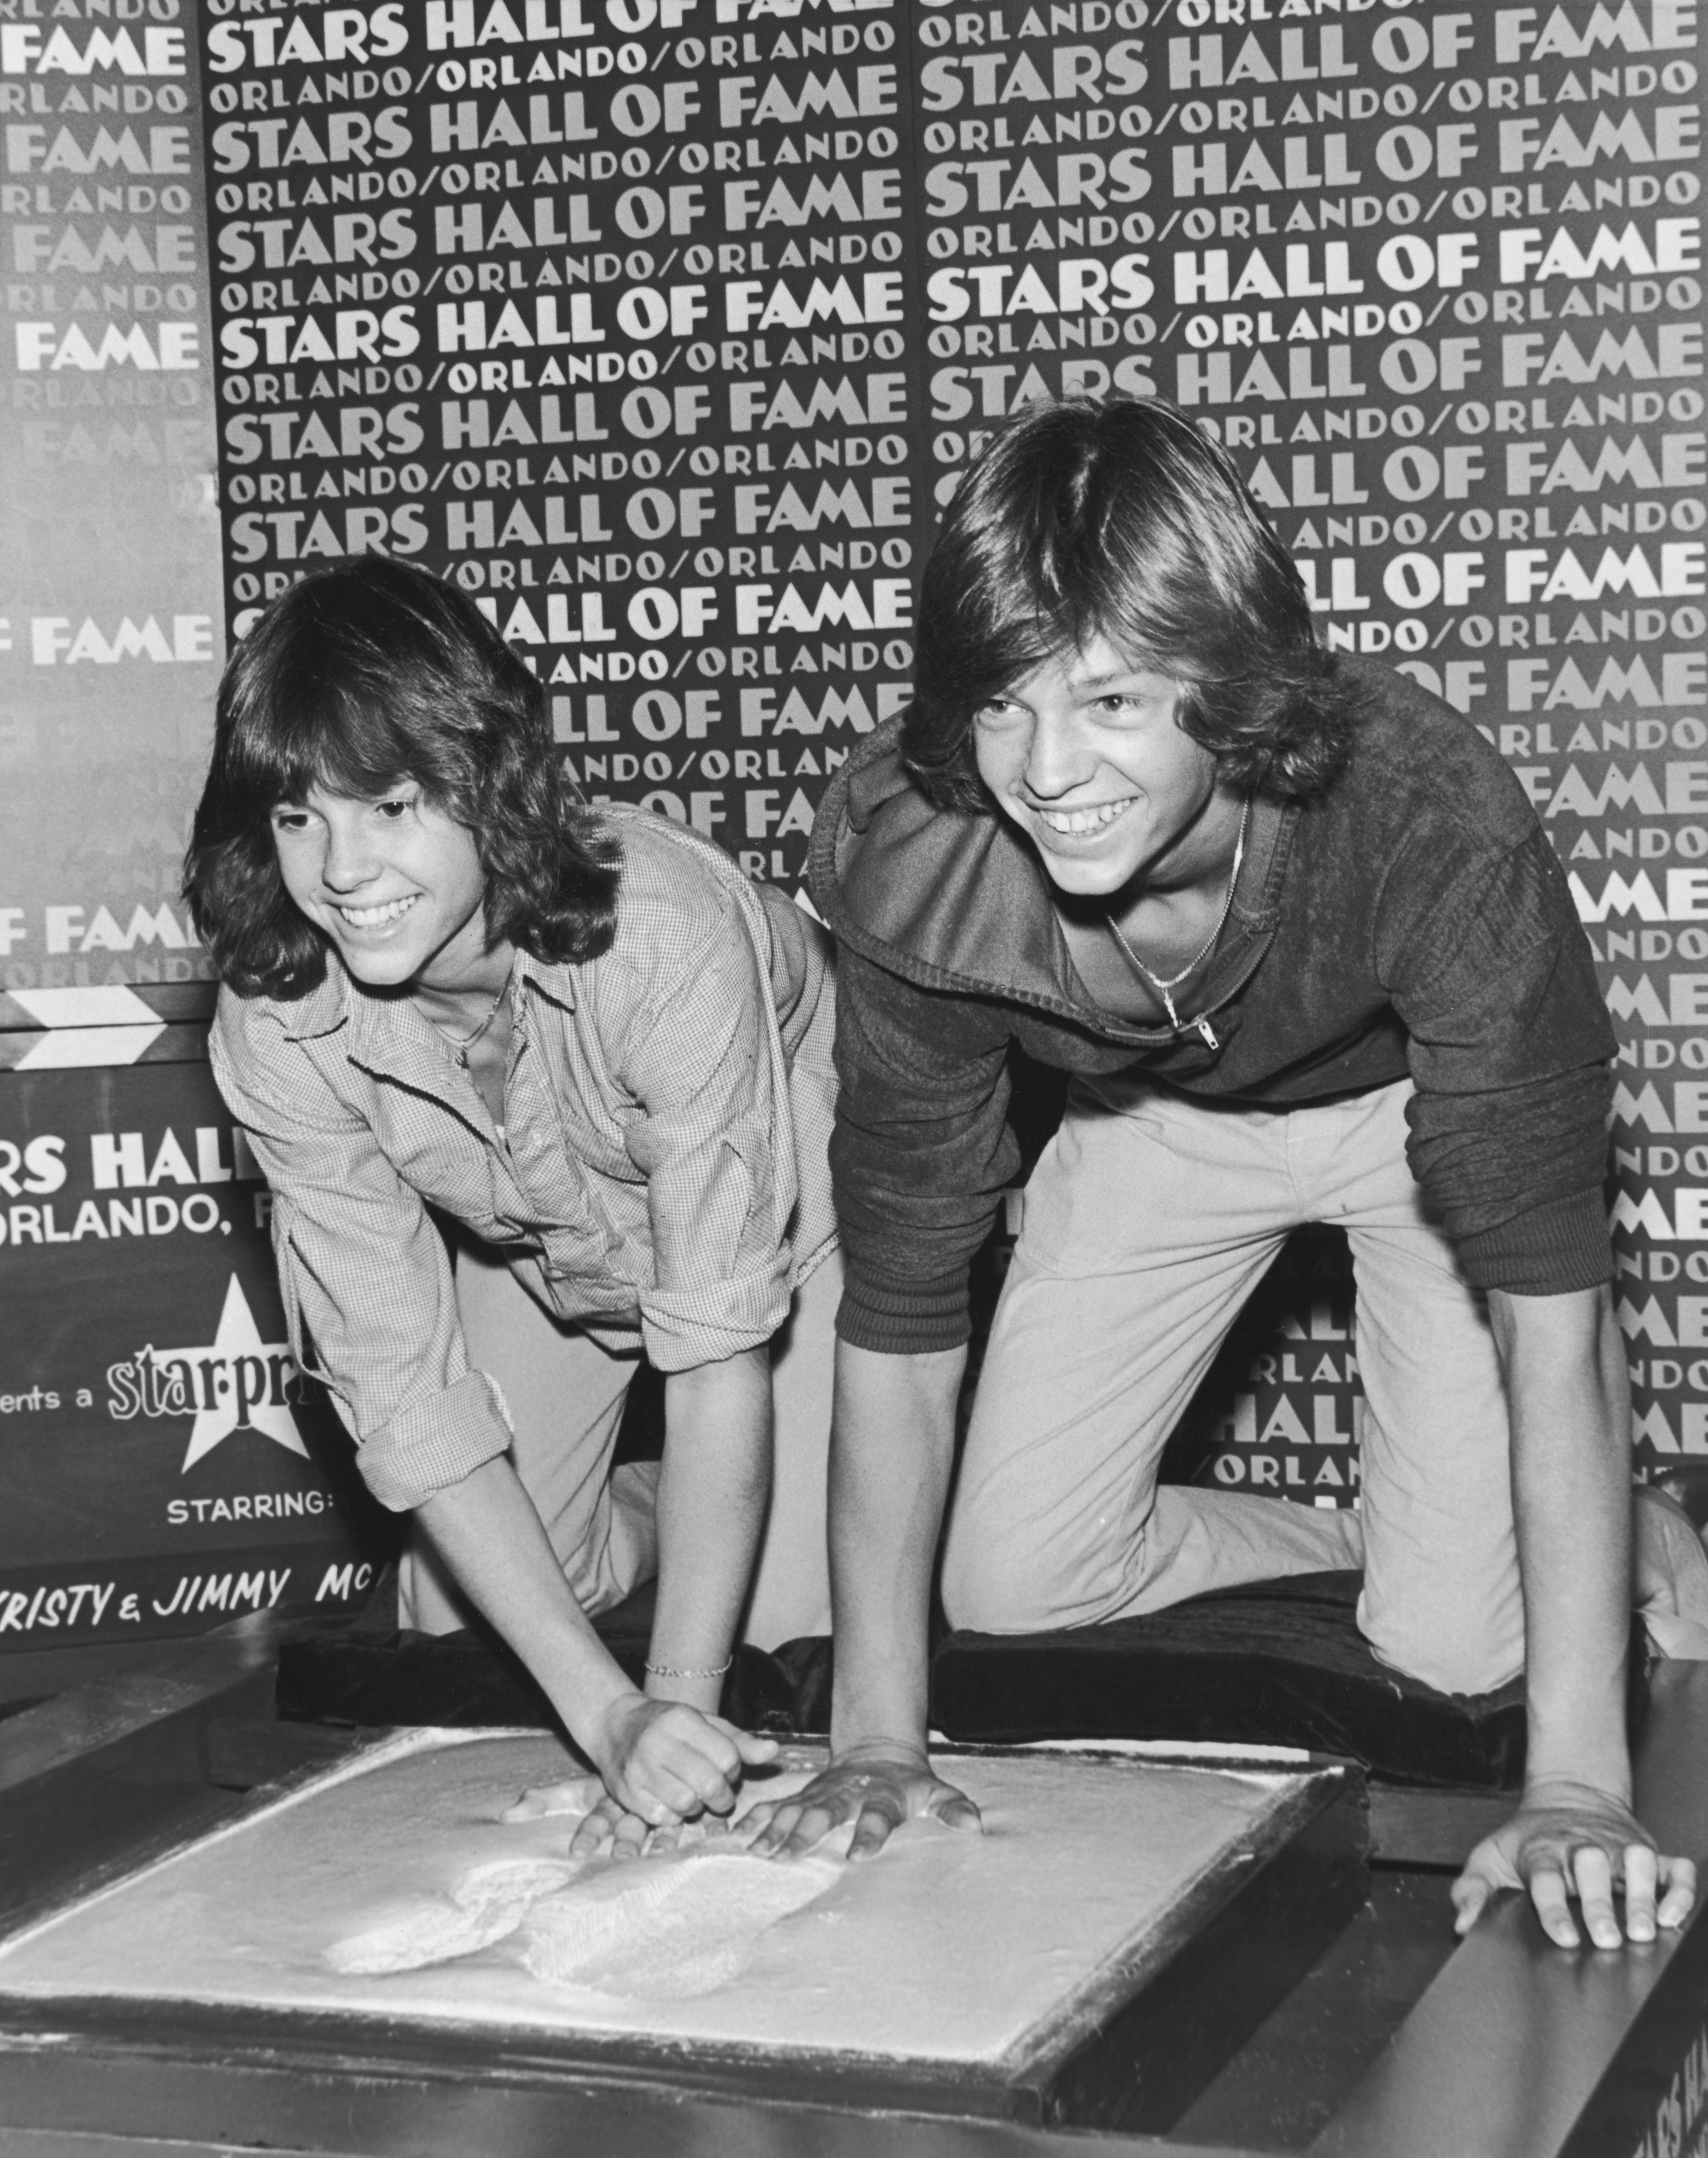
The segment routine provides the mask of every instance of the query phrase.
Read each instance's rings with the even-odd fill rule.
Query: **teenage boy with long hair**
[[[968,1267],[1019,1164],[1007,1114],[1012,1049],[1073,1075],[1065,1120],[1031,1179],[955,1486],[941,1587],[951,1623],[1000,1633],[1098,1624],[1287,1572],[1362,1565],[1360,1624],[1379,1658],[1447,1691],[1480,1693],[1528,1670],[1529,1782],[1513,1823],[1478,1850],[1454,1892],[1467,1925],[1494,1887],[1525,1881],[1553,1939],[1575,1941],[1571,1892],[1597,1944],[1618,1941],[1613,1884],[1637,1939],[1681,1922],[1695,1891],[1689,1864],[1658,1856],[1631,1815],[1623,1668],[1632,1596],[1629,1410],[1602,1195],[1613,1039],[1563,875],[1521,789],[1473,727],[1403,676],[1325,653],[1296,571],[1223,456],[1162,405],[1076,401],[1025,415],[985,452],[953,500],[925,576],[912,708],[852,756],[826,798],[813,839],[813,894],[839,939],[838,1122],[831,1150],[845,1256],[830,1508],[837,1657],[833,1767],[800,1801],[774,1810],[759,1847],[797,1850],[851,1818],[859,1855],[920,1811],[968,1825],[969,1802],[932,1776],[924,1752],[927,1606],[966,1351]],[[1292,1226],[1312,1220],[1344,1224],[1357,1271],[1357,1354],[1366,1394],[1361,1515],[1157,1482],[1162,1448],[1235,1317]],[[1685,1518],[1644,1506],[1643,1592],[1654,1635],[1704,1654],[1708,1563]]]

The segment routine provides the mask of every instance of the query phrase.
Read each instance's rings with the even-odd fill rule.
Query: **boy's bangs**
[[[977,701],[983,702],[987,696],[1006,693],[1037,668],[1074,647],[1074,638],[1061,623],[1040,610],[1014,621],[1006,632],[988,640],[983,665],[974,669],[969,685]]]
[[[1102,637],[1128,666],[1169,675],[1179,672],[1179,654],[1165,635],[1158,637],[1158,620],[1141,583],[1112,575],[1107,559],[1086,565],[1084,573],[1061,577],[1060,562],[1045,565],[1035,559],[1023,564],[1011,598],[1008,596],[1009,628],[990,643],[1004,671],[1001,687],[1007,688],[1040,665],[1052,660],[1071,660]]]
[[[1141,550],[1119,543],[1127,536],[1117,530],[1108,536],[1117,544],[1086,555],[1062,581],[1060,597],[1045,611],[1046,591],[1039,589],[1040,627],[1053,656],[1081,652],[1100,636],[1133,669],[1174,678],[1210,680],[1241,673],[1241,624],[1227,621],[1217,586],[1216,565],[1195,565],[1170,534]]]

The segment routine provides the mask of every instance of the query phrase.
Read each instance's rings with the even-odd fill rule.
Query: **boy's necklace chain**
[[[1248,795],[1243,806],[1231,870],[1217,919],[1205,942],[1186,964],[1166,979],[1155,973],[1138,954],[1122,932],[1112,912],[1106,913],[1105,921],[1119,950],[1143,982],[1161,999],[1171,1025],[1179,1031],[1182,1026],[1171,994],[1203,964],[1215,947],[1228,918],[1243,858],[1251,810],[1251,798]],[[1200,1020],[1200,1030],[1208,1032]],[[1210,1046],[1216,1045],[1210,1035]]]

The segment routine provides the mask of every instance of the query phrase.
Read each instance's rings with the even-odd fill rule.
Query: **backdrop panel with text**
[[[1447,698],[1509,756],[1570,868],[1622,1036],[1615,1205],[1643,1471],[1708,1447],[1708,1302],[1668,1287],[1708,1283],[1708,1144],[1690,1142],[1708,1120],[1708,802],[1705,591],[1699,20],[1695,7],[1413,8],[1262,0],[1086,0],[1076,8],[1009,3],[973,13],[922,6],[915,17],[916,108],[923,182],[932,498],[943,502],[991,427],[1030,399],[1075,389],[1164,395],[1226,447],[1299,563],[1331,648],[1380,657]],[[1283,1263],[1269,1292],[1289,1306],[1285,1332],[1187,1419],[1175,1466],[1225,1485],[1317,1490],[1353,1417],[1354,1355],[1300,1350],[1350,1324],[1344,1261],[1315,1242],[1305,1272]]]
[[[131,6],[58,0],[7,9],[0,31],[0,101],[5,111],[0,221],[8,320],[0,335],[0,453],[8,485],[0,518],[0,987],[15,989],[87,983],[187,980],[206,971],[177,895],[182,852],[209,740],[213,689],[223,655],[198,54],[188,0]]]
[[[798,883],[819,782],[906,695],[920,524],[906,326],[919,307],[903,240],[909,128],[904,41],[887,0],[745,23],[740,0],[626,0],[584,16],[579,0],[513,7],[452,3],[207,20],[207,56],[230,606],[235,630],[305,566],[375,545],[457,578],[547,682],[565,761],[591,798],[635,798],[719,838],[754,875]]]
[[[354,1483],[348,1442],[324,1400],[303,1385],[289,1352],[267,1233],[269,1196],[199,1053],[206,990],[120,991],[139,1011],[106,1031],[105,1065],[68,1061],[91,1052],[84,1029],[0,1031],[0,1470],[8,1496],[0,1526],[0,1650],[194,1631],[260,1608],[344,1609],[360,1598],[379,1545],[373,1510]],[[0,999],[0,1022],[19,1018],[14,999]]]
[[[1708,1453],[1708,441],[1702,384],[1700,11],[1681,0],[1475,8],[1427,0],[1002,0],[973,9],[906,0],[368,0],[353,8],[65,0],[0,25],[8,499],[0,514],[0,974],[19,1004],[0,1031],[7,1284],[30,1283],[0,1393],[66,1404],[5,1412],[18,1521],[3,1563],[41,1622],[52,1568],[121,1554],[111,1491],[150,1585],[128,1625],[173,1624],[252,1546],[302,1575],[292,1536],[347,1537],[351,1515],[214,1515],[214,1501],[333,1484],[249,1417],[188,1464],[203,1407],[118,1417],[106,1375],[163,1342],[214,1348],[233,1282],[266,1351],[280,1330],[248,1185],[95,1185],[95,1142],[142,1133],[151,1178],[168,1128],[194,1172],[197,1131],[230,1131],[199,1066],[164,1034],[126,1071],[44,1067],[32,1034],[77,1029],[42,998],[75,993],[168,1000],[206,971],[174,894],[222,639],[305,569],[375,545],[458,579],[547,682],[561,755],[590,796],[643,801],[716,836],[751,873],[799,893],[809,823],[829,772],[907,696],[918,570],[936,519],[988,429],[1029,400],[1081,391],[1166,395],[1228,449],[1301,565],[1329,643],[1406,669],[1454,703],[1512,761],[1571,875],[1622,1044],[1611,1188],[1643,1474]],[[1358,1388],[1344,1252],[1318,1237],[1282,1262],[1181,1432],[1178,1473],[1333,1504],[1355,1489]],[[24,1148],[60,1138],[65,1185],[46,1191]],[[158,1480],[136,1464],[145,1427],[159,1434]]]

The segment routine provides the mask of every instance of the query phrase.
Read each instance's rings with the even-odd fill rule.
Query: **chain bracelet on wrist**
[[[697,1668],[675,1667],[650,1661],[645,1662],[644,1668],[648,1675],[664,1679],[694,1680],[722,1678],[730,1670],[733,1661],[733,1654],[715,1667]]]

